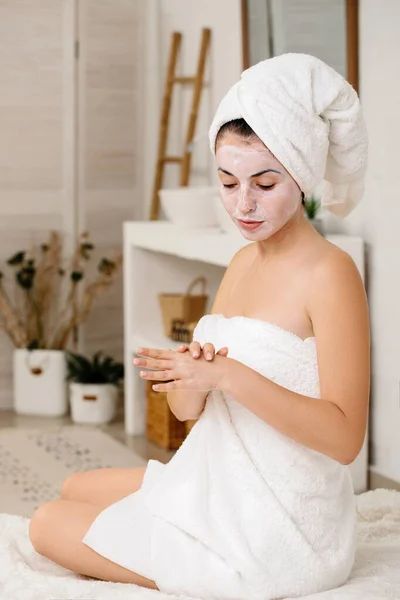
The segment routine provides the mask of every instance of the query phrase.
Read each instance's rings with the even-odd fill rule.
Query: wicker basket
[[[194,330],[197,324],[196,322],[186,323],[182,320],[178,319],[173,319],[172,323],[171,336],[170,336],[172,340],[185,343],[190,344],[193,338]]]
[[[205,313],[208,297],[205,293],[206,280],[205,277],[196,277],[189,285],[185,294],[166,294],[168,293],[159,294],[159,301],[162,314],[164,328],[164,332],[167,337],[171,337],[173,321],[178,319],[186,323],[197,322]],[[192,290],[198,283],[202,283],[202,293],[196,295],[192,294]]]
[[[186,437],[187,433],[185,423],[178,420],[172,412],[168,404],[166,392],[156,392],[152,389],[152,385],[154,385],[155,381],[146,381],[147,408],[146,433],[149,440],[167,449],[178,449]]]

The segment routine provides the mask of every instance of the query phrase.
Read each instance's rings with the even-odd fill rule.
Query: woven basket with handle
[[[173,324],[174,320],[180,320],[186,323],[196,322],[205,314],[208,297],[205,293],[206,281],[205,277],[200,276],[194,279],[189,285],[185,294],[171,294],[165,293],[159,294],[159,301],[163,320],[164,332],[167,337],[171,337]],[[193,289],[197,284],[201,284],[201,294],[192,294]]]
[[[167,393],[163,392],[156,392],[151,388],[155,381],[146,381],[146,388],[147,411],[146,422],[146,437],[156,444],[166,449],[173,450],[178,449],[198,420],[179,421],[172,412],[167,401]]]
[[[174,319],[172,323],[172,331],[170,336],[172,340],[189,344],[191,343],[193,338],[193,334],[197,324],[196,322],[188,323],[183,322],[183,321],[178,319]]]

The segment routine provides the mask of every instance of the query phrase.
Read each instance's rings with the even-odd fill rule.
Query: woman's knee
[[[45,542],[51,528],[51,521],[54,511],[54,506],[57,501],[51,501],[41,505],[35,512],[30,521],[29,526],[29,537],[32,544],[36,551],[41,554],[44,554],[45,550]]]
[[[79,481],[81,473],[73,473],[66,478],[63,483],[61,487],[60,498],[66,500],[71,500],[75,499],[76,494],[76,490],[79,489]]]

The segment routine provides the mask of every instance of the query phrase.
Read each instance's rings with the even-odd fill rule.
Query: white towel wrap
[[[316,57],[303,54],[289,53],[265,60],[243,72],[240,79],[228,92],[220,103],[210,128],[209,135],[211,150],[215,153],[215,143],[218,132],[222,125],[234,119],[243,118],[291,175],[306,196],[312,194],[322,182],[321,204],[340,217],[348,215],[363,197],[368,145],[367,134],[358,96],[352,86],[338,73]]]

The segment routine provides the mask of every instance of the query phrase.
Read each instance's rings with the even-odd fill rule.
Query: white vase
[[[19,414],[31,415],[60,416],[65,415],[68,410],[68,399],[66,377],[66,367],[65,352],[58,350],[38,350],[16,349],[13,355],[14,410]]]
[[[90,423],[97,424],[110,422],[114,417],[116,413],[118,394],[118,388],[110,384],[92,384],[70,383],[70,393],[71,415],[73,421],[79,423]]]

